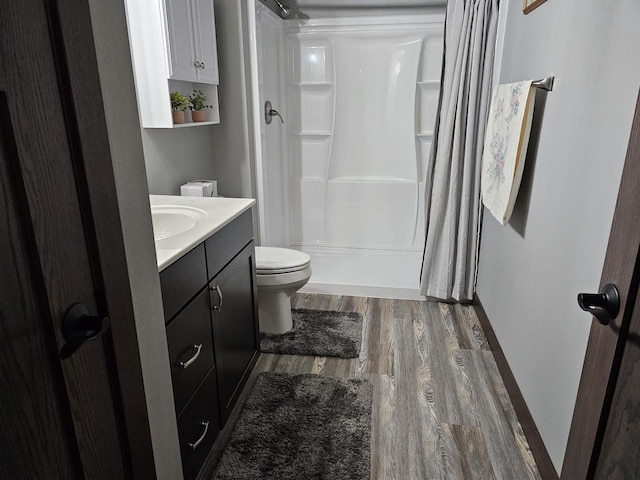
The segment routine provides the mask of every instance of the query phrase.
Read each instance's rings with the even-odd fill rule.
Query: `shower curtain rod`
[[[547,91],[551,91],[553,90],[554,80],[555,76],[549,76],[549,77],[539,80],[534,81],[531,85],[537,88],[539,88],[543,89]]]

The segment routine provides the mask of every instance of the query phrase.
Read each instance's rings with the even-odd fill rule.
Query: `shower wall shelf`
[[[335,93],[333,86],[335,85],[326,78],[324,80],[317,74],[314,80],[307,81],[289,82],[293,87],[290,91],[290,103],[295,106],[292,118],[294,127],[294,130],[306,134],[332,134],[333,126],[333,108]]]
[[[431,138],[433,135],[433,129],[435,118],[435,113],[439,99],[440,81],[425,79],[417,81],[417,93],[416,91],[417,110],[419,114],[416,127],[417,129],[416,134],[424,143],[424,138]]]
[[[297,87],[331,87],[335,84],[328,82],[300,82],[302,83],[289,84],[290,86]]]
[[[328,137],[332,136],[332,132],[326,131],[317,131],[315,132],[294,132],[293,134],[294,136],[305,137]]]

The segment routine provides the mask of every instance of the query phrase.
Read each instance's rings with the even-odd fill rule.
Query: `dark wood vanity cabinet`
[[[250,209],[239,216],[160,273],[164,309],[167,323],[166,327],[180,445],[185,479],[189,480],[196,477],[220,430],[228,418],[257,359],[259,347],[253,222]]]
[[[221,428],[219,409],[216,369],[212,368],[187,405],[178,418],[178,431],[183,471],[185,480],[190,480],[196,478],[214,443]]]
[[[207,275],[206,260],[204,244],[200,244],[187,253],[160,273],[160,278],[163,302],[163,308],[165,316],[165,320],[168,324],[175,318],[177,313],[184,309],[190,301],[205,285],[207,281]]]
[[[211,324],[210,305],[207,291],[203,289],[167,327],[168,344],[176,412],[179,416],[189,400],[214,364],[214,354]]]
[[[254,243],[251,242],[209,283],[213,311],[213,336],[216,355],[218,378],[218,394],[222,423],[226,421],[233,408],[251,370],[253,357],[258,349],[259,342],[255,320],[257,316],[257,287],[255,283],[255,254]]]

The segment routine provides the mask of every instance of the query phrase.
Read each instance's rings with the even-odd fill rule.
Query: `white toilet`
[[[293,328],[290,297],[306,284],[311,276],[310,256],[303,252],[291,249],[271,247],[256,247],[256,265],[259,311],[259,328],[261,332],[279,334],[285,333]]]

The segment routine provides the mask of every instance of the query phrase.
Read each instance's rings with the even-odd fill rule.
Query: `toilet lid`
[[[308,267],[311,259],[308,254],[297,250],[273,247],[256,247],[256,270],[257,274],[268,274],[285,273],[302,270]]]

